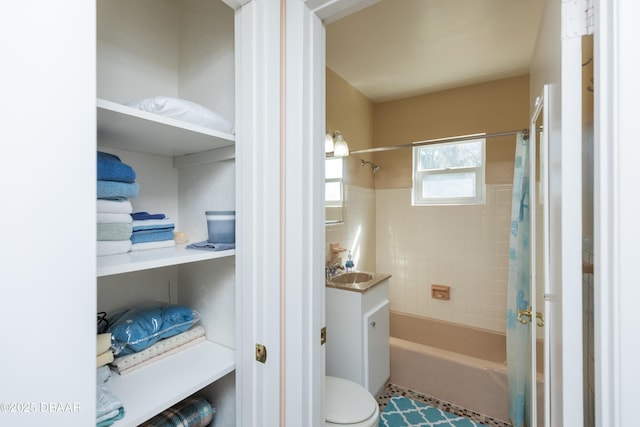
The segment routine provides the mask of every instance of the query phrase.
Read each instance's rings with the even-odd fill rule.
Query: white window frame
[[[325,195],[325,206],[334,207],[342,207],[344,199],[344,186],[343,179],[344,171],[343,173],[344,162],[342,158],[338,157],[327,157],[325,160],[325,171],[326,169],[326,161],[340,161],[340,166],[341,172],[340,177],[334,178],[325,178],[325,185],[328,183],[334,183],[336,182],[340,184],[340,196],[339,200],[335,201],[327,201]]]
[[[485,204],[485,176],[486,154],[486,139],[482,138],[478,139],[437,144],[432,144],[428,146],[418,146],[413,148],[412,153],[413,158],[412,161],[413,179],[412,192],[412,206],[419,206],[450,205],[478,205]],[[473,142],[481,142],[481,165],[474,167],[466,167],[424,170],[419,170],[420,162],[420,150],[426,147],[452,145]],[[427,175],[438,175],[447,174],[470,173],[474,173],[476,177],[476,195],[473,197],[454,197],[426,198],[422,196],[423,192],[423,177]]]

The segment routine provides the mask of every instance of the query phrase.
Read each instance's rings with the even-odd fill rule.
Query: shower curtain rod
[[[528,133],[529,129],[523,129],[519,130],[509,131],[487,134],[481,133],[434,139],[413,142],[413,143],[390,146],[379,147],[352,151],[350,154],[357,154],[374,152],[387,151],[405,148],[442,143],[455,142],[485,138],[503,137],[504,136],[514,135],[521,132]],[[535,130],[539,132],[543,129],[540,127]]]

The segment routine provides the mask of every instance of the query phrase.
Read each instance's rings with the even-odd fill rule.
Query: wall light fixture
[[[347,142],[344,138],[340,131],[336,131],[332,133],[327,133],[325,136],[325,153],[333,152],[333,157],[345,157],[349,156],[349,148]]]

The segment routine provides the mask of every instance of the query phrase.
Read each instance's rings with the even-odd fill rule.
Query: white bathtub
[[[508,410],[508,394],[506,360],[506,335],[491,331],[438,320],[391,311],[390,318],[390,339],[391,383],[431,396],[499,420],[509,421]],[[537,378],[538,390],[538,418],[543,416],[543,400],[542,373]],[[539,342],[538,351],[538,361],[542,361],[542,346]]]

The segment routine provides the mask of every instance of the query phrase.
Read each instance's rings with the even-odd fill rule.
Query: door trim
[[[637,142],[637,101],[640,96],[637,71],[640,67],[640,59],[636,53],[640,32],[637,20],[640,13],[640,4],[635,0],[595,1],[596,30],[594,34],[595,146],[595,192],[594,285],[595,303],[594,312],[595,338],[596,426],[621,427],[637,423],[637,385],[640,380],[640,371],[637,367],[637,355],[640,350],[637,333],[640,328],[640,319],[637,315],[637,302],[640,298],[640,288],[637,283],[637,247],[640,235],[637,225],[637,213],[640,209],[640,202],[637,196],[637,162],[640,157],[640,146]]]

